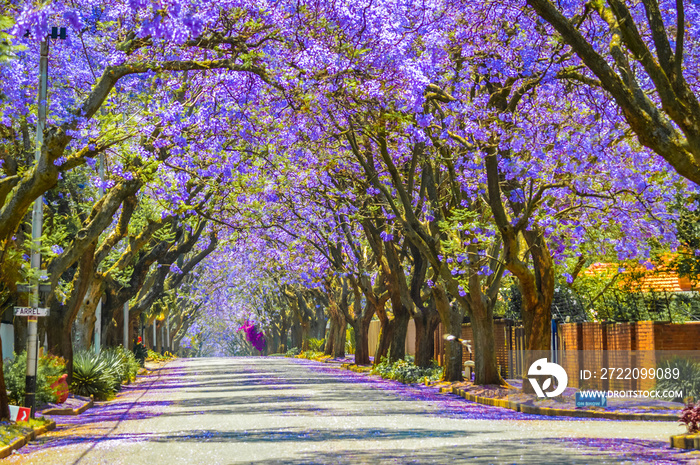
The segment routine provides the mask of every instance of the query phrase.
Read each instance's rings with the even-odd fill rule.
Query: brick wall
[[[560,325],[564,350],[638,350],[642,351],[665,350],[669,351],[692,350],[700,350],[700,322],[694,322],[679,324],[674,324],[644,321],[633,323],[615,323],[611,324],[590,322],[582,323],[570,323]]]
[[[674,324],[644,321],[646,322],[608,324],[602,323],[580,323],[562,324],[560,328],[564,350],[595,351],[601,353],[589,354],[596,360],[586,360],[585,366],[614,367],[642,367],[651,368],[657,366],[656,351],[700,351],[700,322]],[[584,387],[594,389],[618,389],[645,390],[654,388],[655,381],[651,379],[627,380],[612,379],[607,381],[599,380],[589,380]],[[584,362],[576,357],[565,357],[565,368],[569,374],[577,373]],[[577,386],[578,376],[570,377],[570,385]]]
[[[674,351],[681,350],[700,350],[700,322],[693,322],[682,324],[653,324],[653,343],[656,350],[670,350]]]
[[[657,363],[655,351],[700,351],[700,322],[677,324],[650,322],[622,323],[604,323],[589,322],[561,324],[558,331],[562,351],[570,353],[560,360],[569,375],[569,385],[573,387],[582,387],[591,389],[636,390],[653,389],[655,381],[650,379],[626,380],[611,379],[611,380],[592,379],[586,382],[584,386],[578,386],[580,369],[584,367],[644,367],[649,368],[656,367]],[[497,359],[503,374],[509,376],[509,363],[520,364],[516,371],[526,369],[518,356],[523,348],[524,340],[522,327],[508,326],[508,321],[494,321],[495,329]],[[440,324],[435,334],[435,358],[442,364],[444,351],[443,328]],[[471,325],[463,325],[461,338],[473,341]],[[463,362],[469,358],[468,352],[463,350]],[[472,344],[472,352],[478,351],[478,347]],[[584,355],[595,359],[584,359]],[[474,352],[470,357],[474,360]]]

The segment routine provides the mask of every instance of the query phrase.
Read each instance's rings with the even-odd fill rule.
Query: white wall
[[[2,353],[3,359],[14,359],[14,328],[12,324],[8,324],[2,323],[0,326],[0,336],[2,339]]]

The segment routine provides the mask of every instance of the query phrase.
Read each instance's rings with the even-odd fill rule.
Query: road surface
[[[77,417],[55,417],[59,427],[3,461],[9,464],[136,464],[159,465],[192,464],[365,464],[388,463],[482,464],[501,463],[555,464],[578,463],[685,463],[700,456],[668,449],[668,437],[683,430],[673,423],[555,420],[479,405],[424,387],[409,387],[297,359],[256,357],[238,358],[176,359],[154,374],[125,389],[114,401],[100,404]]]

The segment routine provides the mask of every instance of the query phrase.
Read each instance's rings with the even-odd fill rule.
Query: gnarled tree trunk
[[[462,344],[456,339],[460,337],[463,317],[461,312],[452,309],[446,292],[443,287],[442,283],[437,283],[433,288],[433,294],[438,312],[445,329],[445,334],[455,336],[449,340],[445,340],[445,354],[443,378],[444,381],[463,381],[462,368]]]
[[[434,333],[440,322],[440,318],[437,312],[419,312],[414,318],[416,333],[416,345],[415,364],[420,367],[428,367],[432,365],[434,353]]]
[[[380,322],[379,340],[375,351],[374,360],[375,365],[379,364],[382,360],[382,358],[387,358],[393,333],[393,320],[391,320],[383,306],[382,307],[378,307],[376,312]]]

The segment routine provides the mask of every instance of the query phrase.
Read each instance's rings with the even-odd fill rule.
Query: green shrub
[[[128,377],[127,368],[127,363],[122,356],[116,349],[110,348],[111,349],[102,350],[98,356],[105,363],[106,369],[113,381],[112,389],[117,392],[121,387],[122,381]]]
[[[22,352],[21,354],[15,354],[14,361],[6,360],[3,365],[3,371],[10,404],[17,405],[23,405],[23,403],[25,392],[26,370],[26,352]]]
[[[326,341],[325,339],[326,338],[322,339],[309,338],[308,341],[310,350],[316,352],[321,351]]]
[[[115,386],[119,387],[119,381],[115,380],[114,374],[116,368],[110,364],[111,359],[107,359],[102,353],[98,355],[91,351],[83,351],[74,355],[73,366],[73,381],[71,385],[71,391],[77,395],[84,396],[88,396],[92,395],[96,400],[105,400],[111,397],[117,389]]]
[[[65,372],[65,362],[62,358],[50,355],[40,357],[37,369],[36,405],[40,405],[52,402],[58,401],[55,391],[49,386],[54,382]],[[14,360],[3,364],[3,371],[7,390],[9,394],[9,398],[10,404],[17,405],[23,405],[25,393],[26,373],[26,351],[19,354],[16,354]]]
[[[659,364],[658,367],[664,370],[669,369],[673,372],[674,369],[678,369],[679,376],[676,378],[661,378],[657,380],[656,387],[656,391],[675,391],[682,390],[684,398],[698,399],[700,392],[700,364],[692,360],[678,357],[674,357]],[[675,398],[674,401],[683,402],[683,398]]]
[[[162,354],[159,353],[155,351],[148,349],[147,354],[148,358],[152,359],[154,361],[158,362],[170,360],[170,359],[175,358],[173,354],[167,351],[166,351]]]
[[[292,347],[294,348],[290,348],[285,354],[285,357],[294,357],[300,354],[300,349],[297,347]]]
[[[114,349],[120,353],[125,363],[124,371],[122,374],[122,382],[131,382],[135,380],[139,369],[140,365],[133,352],[126,349],[121,345]]]
[[[405,359],[396,361],[392,365],[384,356],[381,360],[381,362],[373,367],[370,373],[381,376],[382,378],[396,380],[406,384],[423,382],[428,381],[437,381],[442,377],[443,369],[437,365],[434,361],[431,367],[424,368],[415,366],[413,356],[406,356]]]

